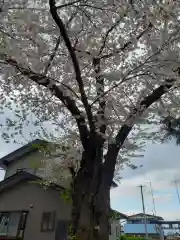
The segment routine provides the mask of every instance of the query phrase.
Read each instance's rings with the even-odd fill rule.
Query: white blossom
[[[85,92],[96,122],[94,127],[98,128],[104,123],[107,128],[106,133],[100,133],[105,141],[104,154],[107,150],[108,143],[115,143],[115,137],[119,129],[125,124],[131,127],[136,123],[136,133],[140,139],[143,135],[139,136],[138,121],[145,119],[153,123],[155,115],[164,113],[180,115],[180,110],[177,106],[180,100],[178,68],[180,64],[179,54],[180,50],[179,40],[180,36],[179,18],[180,2],[169,0],[159,4],[152,0],[147,1],[143,0],[132,1],[116,0],[88,0],[70,4],[73,1],[56,1],[56,7],[65,4],[67,6],[58,9],[58,13],[63,22],[79,65]],[[31,133],[31,137],[42,137],[71,147],[61,158],[61,165],[71,165],[76,166],[76,161],[81,159],[82,147],[76,121],[84,116],[86,122],[81,125],[89,124],[82,100],[71,57],[62,36],[49,11],[48,0],[31,1],[27,0],[5,0],[1,10],[0,19],[0,72],[2,76],[1,80],[0,97],[1,109],[7,108],[16,113],[12,122],[9,118],[2,128],[4,138],[8,140],[8,132],[11,127],[10,139],[13,139],[13,134],[22,134],[24,126],[31,124],[37,127],[37,132]],[[172,88],[170,95],[166,94],[147,111],[142,102],[155,89],[172,78],[176,80],[176,87]],[[81,114],[72,116],[67,109],[68,97],[75,102]],[[131,135],[129,147],[132,151],[141,144],[135,141],[135,137]],[[98,115],[99,103],[105,102],[104,120],[102,114]],[[126,160],[127,151],[121,150],[119,164]],[[63,92],[64,102],[55,96],[57,89]],[[100,66],[93,66],[93,58],[100,58]],[[103,84],[97,82],[98,77],[103,79]],[[48,78],[50,80],[48,86],[44,87]],[[36,81],[37,76],[44,76]],[[53,90],[54,84],[59,88]],[[32,75],[27,75],[24,71],[28,72]],[[170,88],[166,87],[167,93]],[[13,59],[15,63],[11,64]]]

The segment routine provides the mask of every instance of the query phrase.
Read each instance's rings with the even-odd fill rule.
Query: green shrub
[[[120,240],[145,240],[145,237],[131,236],[122,235],[120,238]]]
[[[125,235],[121,235],[120,238],[120,240],[128,240],[128,237]]]
[[[145,238],[144,237],[132,236],[133,237],[128,237],[128,240],[145,240]]]

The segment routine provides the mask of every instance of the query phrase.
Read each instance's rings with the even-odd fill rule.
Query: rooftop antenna
[[[151,194],[152,198],[153,208],[154,215],[156,216],[156,209],[155,204],[154,193],[151,181],[147,181],[148,184],[149,182]]]

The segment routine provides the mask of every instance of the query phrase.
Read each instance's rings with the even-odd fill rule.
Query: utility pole
[[[180,197],[177,184],[177,180],[174,180],[176,181],[172,181],[174,182],[177,195],[179,203],[180,205]]]
[[[146,219],[145,206],[144,202],[143,187],[145,186],[141,185],[138,187],[140,187],[141,193],[142,204],[144,219],[145,233],[146,240],[148,239],[147,223]]]

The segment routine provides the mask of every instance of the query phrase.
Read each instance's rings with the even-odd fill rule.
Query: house
[[[128,217],[127,222],[124,226],[124,233],[129,236],[145,236],[145,226],[144,215],[143,213],[139,213]],[[161,237],[161,239],[163,238],[164,234],[163,230],[162,230],[160,225],[154,223],[154,222],[163,221],[163,219],[162,217],[149,214],[145,214],[146,223],[148,236],[151,238],[158,239]]]
[[[70,186],[71,179],[71,175],[68,169],[61,171],[59,181],[46,189],[39,184],[37,182],[52,174],[52,169],[48,166],[47,168],[42,166],[40,163],[48,160],[48,157],[44,155],[44,153],[40,152],[35,145],[45,144],[46,142],[39,140],[35,140],[30,143],[22,147],[0,159],[0,166],[6,171],[4,180],[0,184],[0,239],[46,240],[54,240],[67,239],[68,224],[70,223],[71,209],[71,204],[63,200],[61,193]],[[120,234],[119,219],[125,217],[125,215],[119,213],[115,219],[111,219],[110,223],[111,225],[110,240],[116,240],[119,234]],[[112,187],[118,186],[113,182]]]
[[[113,240],[115,239],[119,240],[122,233],[122,227],[120,223],[121,220],[125,220],[129,217],[128,216],[122,213],[118,212],[114,210],[112,210],[113,217],[110,221],[110,225],[111,225],[109,229],[109,240]]]

